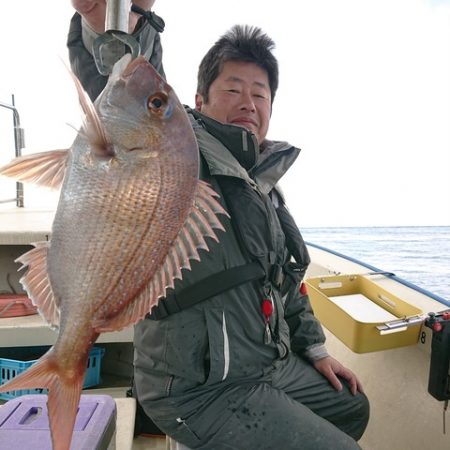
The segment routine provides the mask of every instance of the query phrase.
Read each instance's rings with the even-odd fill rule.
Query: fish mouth
[[[147,98],[151,93],[155,92],[166,91],[167,89],[165,82],[161,77],[153,66],[141,55],[135,59],[129,62],[120,75],[120,78],[125,84],[128,94],[137,99],[143,98]]]
[[[126,67],[122,74],[122,78],[127,78],[133,74],[139,67],[143,65],[146,66],[150,66],[150,65],[146,59],[141,55],[140,55],[129,63]]]

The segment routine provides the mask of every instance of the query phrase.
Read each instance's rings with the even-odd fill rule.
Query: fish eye
[[[156,112],[160,112],[167,103],[168,97],[164,92],[160,92],[150,96],[147,101],[148,108],[153,111]]]

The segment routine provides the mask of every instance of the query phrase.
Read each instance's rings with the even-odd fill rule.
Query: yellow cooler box
[[[306,280],[309,295],[314,312],[323,325],[352,350],[357,353],[364,353],[411,345],[417,343],[422,323],[421,315],[422,311],[397,297],[363,275],[338,275],[334,276],[311,277]],[[383,326],[387,323],[394,323],[400,321],[398,325],[391,328]],[[406,326],[399,326],[404,322]]]

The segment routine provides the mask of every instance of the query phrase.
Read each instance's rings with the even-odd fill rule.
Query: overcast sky
[[[162,35],[166,76],[183,103],[193,106],[197,67],[203,55],[219,36],[235,23],[258,25],[274,39],[280,66],[280,87],[276,97],[268,138],[286,140],[303,150],[282,183],[289,207],[301,226],[450,225],[450,0],[301,0],[293,1],[239,0],[215,1],[157,0],[154,10],[166,20],[166,29]],[[1,69],[0,74],[0,102],[9,103],[13,93],[25,132],[26,152],[70,147],[76,133],[67,123],[77,127],[80,123],[79,108],[74,88],[62,61],[67,61],[66,38],[68,23],[73,11],[69,0],[47,1],[23,0],[19,2],[0,2]],[[11,112],[0,108],[0,164],[13,157]],[[31,207],[55,207],[56,197],[28,187],[26,194],[27,205]],[[8,194],[11,185],[1,182],[1,194]]]

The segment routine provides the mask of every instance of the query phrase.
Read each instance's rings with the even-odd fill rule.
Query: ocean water
[[[429,227],[381,227],[309,228],[300,229],[306,242],[319,245],[353,258],[382,270],[392,272],[399,277],[450,301],[450,226]]]

